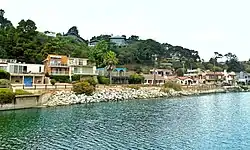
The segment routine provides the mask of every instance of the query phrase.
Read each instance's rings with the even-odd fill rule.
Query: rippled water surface
[[[0,149],[250,149],[250,93],[233,93],[231,94],[223,94],[172,99],[148,100],[137,100],[122,102],[92,104],[52,108],[23,110],[0,112]]]

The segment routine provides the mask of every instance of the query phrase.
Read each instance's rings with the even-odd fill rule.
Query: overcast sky
[[[21,19],[30,19],[36,22],[39,31],[67,32],[70,27],[77,26],[81,36],[86,39],[90,39],[93,36],[102,34],[125,35],[138,35],[142,39],[146,39],[150,38],[158,41],[162,43],[166,42],[173,45],[177,45],[192,49],[199,51],[201,57],[207,60],[213,56],[213,52],[216,51],[223,53],[231,52],[236,54],[240,60],[248,60],[250,56],[249,52],[250,48],[250,8],[250,0],[0,0],[0,7],[6,11],[5,16],[16,26]]]

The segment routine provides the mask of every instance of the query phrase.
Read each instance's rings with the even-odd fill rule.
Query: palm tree
[[[118,59],[116,58],[116,54],[112,51],[107,51],[109,52],[105,53],[104,58],[104,62],[103,62],[106,66],[108,73],[109,71],[110,84],[112,84],[112,70],[116,67],[114,66],[118,63]]]
[[[189,60],[190,66],[191,71],[193,68],[194,59],[192,58],[190,58]]]

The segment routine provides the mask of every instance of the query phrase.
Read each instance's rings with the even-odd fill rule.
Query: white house
[[[17,61],[0,61],[0,68],[10,73],[10,80],[12,84],[22,84],[26,86],[31,86],[34,84],[43,84],[44,80],[44,65],[38,64],[34,64],[16,63],[11,63]]]

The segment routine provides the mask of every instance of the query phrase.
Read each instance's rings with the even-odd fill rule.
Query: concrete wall
[[[14,101],[15,106],[19,106],[30,107],[34,107],[39,105],[40,103],[39,101],[40,95],[19,95],[18,97],[17,95]]]

